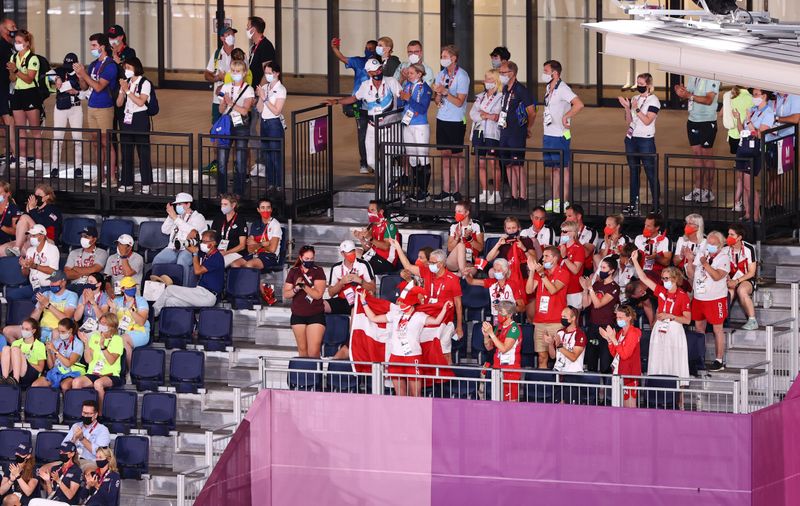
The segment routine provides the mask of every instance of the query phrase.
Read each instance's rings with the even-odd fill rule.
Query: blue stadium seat
[[[36,436],[34,453],[36,461],[38,465],[59,461],[59,449],[63,439],[68,435],[65,431],[39,431]]]
[[[561,386],[558,385],[556,374],[548,370],[535,370],[533,371],[524,371],[522,380],[528,382],[537,382],[537,384],[523,384],[521,390],[521,397],[529,402],[548,403],[558,403],[561,399]]]
[[[483,251],[481,256],[485,258],[488,254],[496,245],[500,238],[498,237],[493,237],[491,238],[486,238],[484,242],[484,246]],[[490,266],[491,265],[487,266],[487,271]]]
[[[468,284],[463,280],[461,281],[462,295],[462,304],[465,309],[465,316],[464,321],[482,321],[491,314],[490,307],[491,302],[489,295],[489,290],[481,286],[473,286]]]
[[[81,217],[67,217],[69,218],[64,218],[61,236],[61,243],[71,249],[80,247],[81,231],[88,226],[96,227],[96,222],[94,219]]]
[[[161,232],[161,227],[164,221],[145,221],[140,224],[137,245],[138,251],[144,258],[146,263],[151,263],[156,254],[167,246],[169,241],[169,236]]]
[[[166,275],[170,277],[175,285],[182,286],[184,271],[182,266],[177,264],[166,263],[164,264],[152,264],[151,275],[158,275],[156,276]],[[145,279],[146,281],[149,277]]]
[[[487,350],[483,341],[482,322],[478,321],[475,321],[472,326],[471,339],[473,356],[478,360],[478,365],[482,365],[493,360],[494,354],[494,350]]]
[[[141,479],[142,475],[148,473],[149,469],[149,438],[142,436],[123,435],[116,438],[114,446],[114,453],[119,470],[120,475],[122,479]]]
[[[128,434],[132,428],[136,428],[136,421],[138,398],[137,393],[133,391],[117,389],[107,390],[103,403],[102,417],[102,423],[107,426],[111,433],[117,433]]]
[[[522,339],[521,358],[521,364],[523,368],[531,367],[534,368],[538,367],[538,358],[535,351],[534,334],[534,328],[532,324],[526,323],[518,324],[522,332],[523,340]]]
[[[177,348],[184,349],[187,343],[191,341],[195,323],[194,312],[191,308],[177,307],[166,307],[160,312],[158,323],[158,336],[160,341],[169,349]]]
[[[30,424],[32,429],[51,429],[53,424],[58,422],[60,398],[60,392],[49,387],[30,387],[26,392],[24,406],[25,421]]]
[[[176,415],[177,399],[175,394],[167,393],[148,393],[144,395],[142,402],[141,417],[142,428],[146,430],[149,435],[167,436],[176,427]]]
[[[232,305],[234,309],[251,309],[260,302],[260,273],[257,269],[249,268],[237,268],[228,270],[227,279],[225,290],[226,298]]]
[[[84,388],[82,389],[70,389],[64,393],[62,419],[63,424],[71,425],[80,421],[83,401],[92,400],[97,401],[97,392],[92,388]]]
[[[16,257],[0,257],[0,285],[2,285],[4,294],[7,300],[31,300],[32,290],[27,277],[23,276],[19,264],[19,259]]]
[[[20,420],[21,394],[20,389],[17,385],[0,384],[0,426],[5,427],[13,427],[13,424]]]
[[[289,365],[288,382],[290,390],[313,391],[322,391],[322,371],[321,362],[311,359],[297,357],[290,360]]]
[[[442,248],[442,236],[437,234],[423,233],[415,233],[409,235],[406,250],[409,261],[413,263],[417,260],[419,251],[424,247],[432,247],[434,250]]]
[[[199,351],[180,350],[172,353],[170,360],[170,384],[180,393],[197,393],[198,389],[204,387],[204,353]]]
[[[101,248],[106,249],[110,248],[122,234],[127,234],[133,237],[134,235],[134,221],[127,219],[117,219],[107,218],[103,220],[99,233],[98,244]]]
[[[35,307],[35,303],[30,299],[18,299],[16,300],[12,299],[8,301],[6,318],[5,323],[7,325],[19,325],[22,321],[30,316]]]
[[[131,368],[131,380],[135,384],[138,391],[150,390],[155,391],[165,383],[165,350],[147,347],[134,349]]]
[[[380,284],[380,298],[387,300],[393,303],[395,303],[398,297],[397,286],[404,280],[399,276],[401,275],[393,274],[382,276]]]
[[[233,313],[230,309],[218,308],[203,308],[199,310],[198,321],[198,343],[203,344],[206,351],[224,351],[228,346],[232,346],[232,327]]]
[[[679,405],[679,400],[680,394],[676,391],[640,390],[639,401],[640,407],[655,409],[676,409]],[[649,388],[661,388],[678,389],[678,384],[677,377],[657,375],[655,376],[648,376],[644,381],[643,386]]]
[[[350,393],[358,393],[358,387],[359,377],[354,373],[352,365],[349,361],[341,360],[333,360],[328,363],[328,370],[327,381],[328,389],[333,392]]]
[[[274,272],[280,272],[284,269],[286,261],[286,242],[288,233],[286,227],[282,227],[282,234],[278,252],[277,256],[278,258],[278,265],[270,267],[266,267],[261,271],[265,273]]]
[[[0,430],[0,464],[6,464],[14,462],[16,449],[19,444],[24,442],[31,446],[32,440],[31,431],[20,429],[7,428],[9,429]]]
[[[451,397],[461,399],[469,399],[476,400],[478,397],[478,381],[481,376],[481,367],[458,367],[454,371],[457,378],[464,378],[460,380],[458,379],[451,380],[450,391]]]
[[[329,314],[325,316],[326,320],[326,326],[323,338],[323,348],[322,352],[324,357],[331,357],[336,354],[340,346],[348,342],[349,338],[349,332],[350,318],[346,315],[337,315]]]

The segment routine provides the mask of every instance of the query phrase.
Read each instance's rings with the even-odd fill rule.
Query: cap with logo
[[[122,26],[118,25],[114,25],[109,28],[107,32],[107,36],[110,38],[115,38],[126,35],[125,34],[125,32]]]
[[[376,71],[382,68],[382,64],[378,59],[374,58],[370,58],[365,64],[365,69],[367,72]]]
[[[30,444],[24,441],[19,443],[15,450],[15,453],[19,455],[30,455],[32,450]]]
[[[36,224],[30,228],[27,233],[29,235],[46,235],[47,233],[46,229],[43,225],[39,224]]]
[[[96,227],[92,226],[88,226],[83,229],[80,233],[81,236],[87,236],[95,238],[99,237],[98,236],[98,232]]]
[[[69,71],[72,71],[72,65],[79,62],[79,60],[76,54],[74,53],[67,53],[64,58],[63,63],[63,67],[67,67]]]
[[[134,244],[134,240],[131,235],[125,234],[121,234],[118,238],[116,242],[119,244],[127,245],[129,246],[133,246]]]
[[[224,26],[222,26],[218,31],[218,36],[221,37],[225,35],[228,31],[230,31],[234,34],[235,34],[239,31],[232,27]]]
[[[355,250],[355,245],[353,241],[351,240],[346,240],[340,243],[340,251],[346,253],[350,252]]]
[[[59,447],[59,451],[64,453],[75,452],[76,448],[75,444],[71,441],[63,441]]]
[[[56,270],[52,272],[48,278],[50,282],[58,282],[67,280],[66,276],[63,271],[59,270]]]

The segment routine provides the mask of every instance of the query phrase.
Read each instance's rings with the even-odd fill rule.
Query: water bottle
[[[762,304],[764,309],[769,309],[772,307],[773,299],[771,292],[767,290],[766,289],[763,293],[763,300]]]

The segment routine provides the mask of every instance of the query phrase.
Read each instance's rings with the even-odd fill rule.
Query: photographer
[[[534,242],[535,238],[520,236],[521,227],[519,221],[516,217],[507,217],[504,221],[504,228],[505,236],[500,238],[492,249],[487,254],[485,258],[486,262],[491,262],[497,258],[506,259],[509,263],[511,269],[518,269],[522,277],[516,280],[524,284],[524,278],[527,279],[528,274],[527,257],[538,259],[541,255],[542,248],[538,245],[538,241]],[[520,291],[524,291],[524,286],[519,286]]]
[[[193,275],[200,277],[196,287],[169,285],[153,306],[154,314],[157,318],[163,307],[212,307],[216,304],[218,295],[222,292],[224,280],[224,261],[223,256],[217,248],[218,236],[214,229],[203,232],[200,244],[187,246],[186,251],[191,255]]]
[[[161,229],[162,233],[170,235],[168,246],[158,253],[153,260],[153,264],[176,263],[182,266],[184,271],[182,283],[184,287],[190,287],[196,285],[196,276],[193,267],[193,255],[187,248],[188,243],[194,243],[196,253],[196,241],[197,235],[207,230],[206,220],[202,214],[191,209],[193,199],[192,195],[183,192],[177,194],[174,201],[166,206],[168,217],[164,222]]]
[[[315,251],[313,246],[303,246],[299,252],[298,258],[293,267],[289,270],[284,284],[283,293],[284,300],[291,299],[291,315],[290,324],[297,343],[298,356],[305,357],[319,358],[325,327],[324,305],[322,299],[326,288],[324,269],[315,265]]]

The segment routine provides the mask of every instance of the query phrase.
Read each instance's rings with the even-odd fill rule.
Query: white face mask
[[[500,75],[500,81],[503,86],[507,85],[509,83],[510,79],[510,77],[505,75]]]
[[[200,250],[204,253],[208,253],[210,249],[209,245],[205,243],[201,243],[200,246]]]
[[[440,62],[441,66],[447,68],[445,67],[449,67],[452,63],[452,60],[449,58],[444,58],[440,60]]]
[[[16,43],[15,42],[14,47],[17,52],[19,52],[23,51],[24,47],[24,45],[20,43]]]
[[[247,30],[246,33],[248,39],[252,39],[253,36],[255,32],[256,31],[252,28],[251,28]]]
[[[383,56],[385,52],[385,48],[382,46],[377,46],[376,49],[376,54],[379,56]]]
[[[239,73],[233,73],[235,74],[231,74],[231,77],[234,82],[237,83],[241,82],[243,78],[243,75]]]
[[[91,241],[89,238],[83,237],[80,240],[81,247],[85,249],[91,247]]]
[[[752,100],[754,105],[758,107],[759,106],[763,103],[763,98],[761,97],[753,97],[753,99]]]
[[[501,65],[501,61],[498,57],[497,59],[493,58],[491,60],[491,67],[494,69],[498,69]]]
[[[265,74],[266,81],[269,83],[271,83],[274,81],[275,75],[273,74]]]
[[[109,331],[109,327],[108,326],[103,324],[99,324],[97,328],[97,330],[101,333],[105,333]]]
[[[430,264],[429,267],[430,272],[434,274],[438,273],[439,272],[439,268],[438,264]]]
[[[420,59],[420,56],[416,54],[410,54],[408,57],[409,63],[414,64],[419,63]]]
[[[33,331],[22,329],[21,331],[21,335],[23,339],[28,339],[32,337],[33,335]]]
[[[233,46],[235,42],[235,38],[233,35],[229,35],[224,38],[225,45],[226,44],[230,46]]]
[[[110,44],[113,46],[118,46],[120,43],[120,39],[116,38],[114,39],[109,39]]]
[[[551,82],[553,77],[552,76],[551,74],[542,73],[540,77],[540,79],[543,83],[547,83],[546,84]]]
[[[133,78],[135,74],[134,71],[133,71],[129,69],[125,69],[124,73],[126,78],[128,79],[132,79]]]
[[[40,243],[39,237],[35,237],[35,236],[30,238],[30,244],[35,247],[37,247]]]
[[[484,83],[485,89],[488,90],[492,90],[496,88],[496,83],[492,82],[486,82],[488,83]]]

